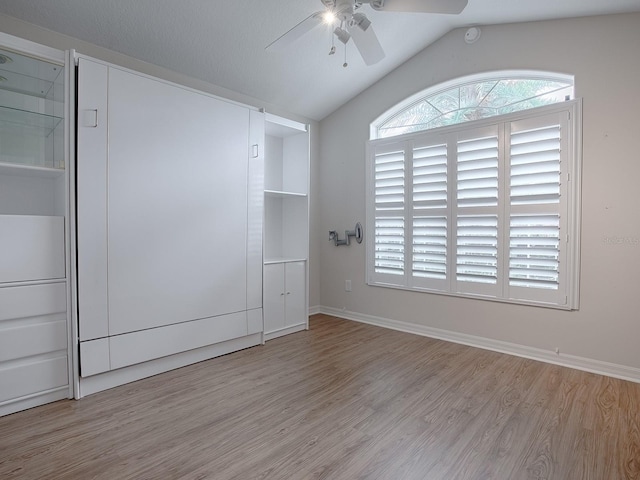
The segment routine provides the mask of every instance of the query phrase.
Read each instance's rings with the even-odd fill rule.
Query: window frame
[[[370,125],[370,139],[393,138],[393,136],[385,137],[379,137],[379,131],[382,125],[419,103],[428,98],[433,97],[457,87],[462,87],[471,84],[492,81],[515,79],[544,80],[570,83],[574,85],[574,75],[553,72],[530,70],[503,70],[499,71],[484,72],[465,76],[443,82],[420,91],[401,101],[375,119]],[[488,117],[482,120],[493,118],[495,117]],[[420,130],[425,131],[430,129]],[[573,95],[571,99],[575,98]]]
[[[550,105],[474,121],[391,137],[369,140],[366,146],[366,283],[371,286],[438,294],[464,298],[472,298],[524,305],[539,306],[567,310],[577,310],[579,306],[580,217],[582,142],[582,99],[576,99]],[[457,177],[457,162],[452,142],[467,131],[491,130],[498,128],[501,138],[499,175],[498,240],[499,247],[497,272],[498,296],[494,295],[491,288],[478,287],[463,293],[456,291],[455,261],[450,260],[456,253],[455,231],[447,231],[447,272],[446,279],[433,282],[418,280],[413,276],[413,245],[412,230],[414,218],[412,199],[413,190],[406,187],[412,182],[411,167],[407,158],[413,144],[421,145],[446,143],[448,152],[447,171],[447,181],[449,185],[455,184]],[[558,289],[560,297],[565,297],[564,303],[550,300],[536,288],[509,286],[509,213],[512,209],[509,194],[510,183],[509,158],[507,154],[508,128],[514,122],[532,121],[550,115],[559,115],[566,111],[568,130],[561,136],[568,164],[561,169],[561,199],[565,204],[559,207],[559,213],[568,215],[562,231],[561,245],[559,251],[563,255]],[[405,223],[404,250],[404,272],[402,276],[375,273],[375,153],[378,148],[394,149],[402,144],[405,166],[405,197],[404,213]],[[456,188],[447,188],[447,205],[448,225],[454,225],[457,220],[457,207],[454,203]],[[535,292],[523,298],[511,298],[506,295],[523,289],[525,293]]]

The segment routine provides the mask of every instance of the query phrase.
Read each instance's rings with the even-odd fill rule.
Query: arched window
[[[527,71],[503,71],[475,75],[459,78],[427,89],[405,100],[383,114],[371,124],[371,139],[383,138],[420,131],[501,115],[565,101],[573,98],[573,77],[567,75]]]
[[[367,145],[366,180],[367,284],[376,286],[567,309],[578,308],[581,115],[581,101],[573,98],[573,78],[569,76],[526,72],[501,72],[467,77],[428,89],[398,104],[371,124],[371,138]]]

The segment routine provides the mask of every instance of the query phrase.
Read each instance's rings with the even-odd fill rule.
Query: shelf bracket
[[[357,222],[355,226],[354,230],[345,230],[345,239],[340,239],[337,231],[333,230],[329,231],[329,240],[333,240],[336,246],[346,245],[346,246],[350,245],[350,238],[354,237],[357,243],[361,243],[363,238],[363,229],[361,223]]]

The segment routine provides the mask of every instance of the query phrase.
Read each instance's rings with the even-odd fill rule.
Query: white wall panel
[[[109,339],[111,368],[116,369],[170,355],[245,336],[247,335],[247,312],[237,313],[161,327],[143,331],[114,336]]]
[[[107,87],[108,79],[107,66],[81,58],[79,62],[78,79],[78,115],[77,154],[78,158],[76,175],[77,183],[77,235],[78,279],[79,291],[78,302],[79,336],[81,340],[85,340],[108,336],[107,261],[107,155],[108,151],[107,108]],[[95,122],[93,122],[93,112],[95,112]]]
[[[247,320],[248,334],[251,335],[257,333],[263,332],[263,310],[261,307],[260,309],[247,310]]]
[[[246,309],[247,179],[249,109],[115,68],[109,68],[109,133],[108,208],[109,334],[113,335],[234,312]]]
[[[262,268],[263,250],[264,180],[265,170],[264,166],[265,156],[265,134],[264,113],[252,110],[250,118],[250,153],[248,173],[247,252],[247,309],[254,309],[262,307]]]

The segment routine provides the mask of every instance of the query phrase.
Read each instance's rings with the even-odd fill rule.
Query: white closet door
[[[113,335],[246,310],[247,184],[249,109],[155,80],[147,77],[109,68],[108,258],[109,334]]]

